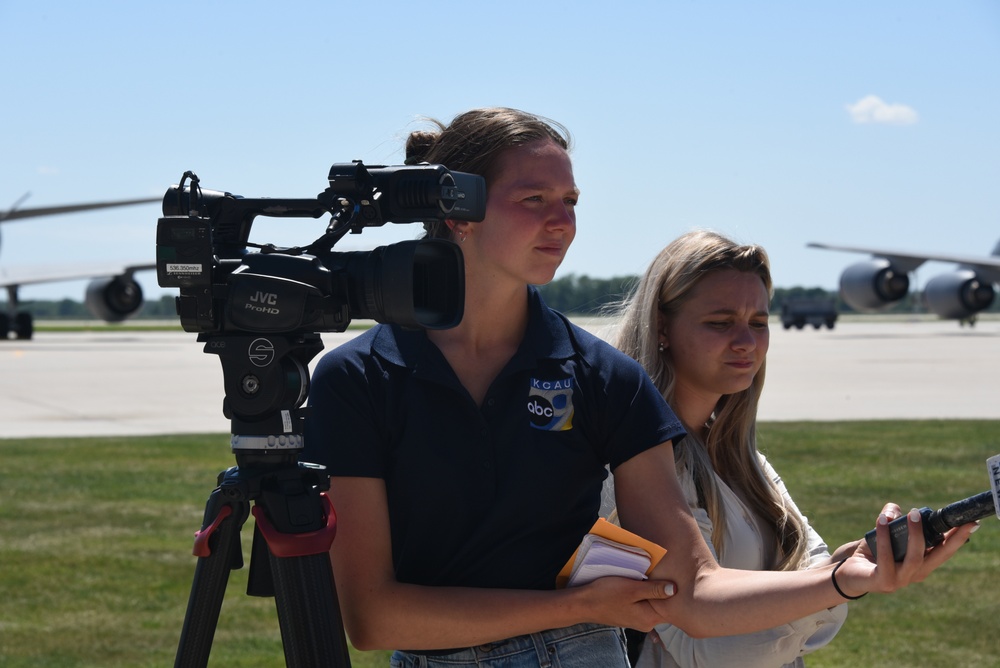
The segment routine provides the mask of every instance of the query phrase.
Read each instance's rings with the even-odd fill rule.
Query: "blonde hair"
[[[806,528],[804,519],[785,503],[775,484],[762,470],[756,440],[756,413],[764,382],[766,364],[762,364],[750,387],[740,392],[722,396],[716,406],[702,443],[699,425],[687,425],[689,433],[674,449],[678,473],[689,472],[694,480],[700,505],[707,511],[714,527],[712,542],[720,559],[724,546],[725,513],[713,470],[732,487],[741,491],[750,505],[774,530],[777,544],[775,570],[798,570],[806,559]],[[693,231],[678,238],[665,247],[652,262],[629,297],[620,308],[620,322],[613,340],[617,347],[641,363],[669,404],[674,400],[675,372],[670,357],[659,350],[658,314],[662,312],[667,319],[674,316],[699,281],[709,273],[725,270],[735,270],[760,276],[770,298],[773,293],[768,257],[762,246],[740,245],[720,234],[709,231]]]

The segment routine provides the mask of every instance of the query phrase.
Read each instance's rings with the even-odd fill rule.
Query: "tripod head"
[[[198,340],[205,343],[204,352],[219,356],[223,370],[225,394],[223,413],[231,422],[232,446],[235,454],[294,453],[303,448],[302,427],[306,410],[302,406],[308,396],[309,384],[308,364],[324,347],[317,332],[291,335],[200,334]]]

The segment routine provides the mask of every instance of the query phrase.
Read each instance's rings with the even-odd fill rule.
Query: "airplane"
[[[7,312],[0,312],[0,341],[7,340],[12,333],[17,339],[31,339],[34,332],[33,314],[19,310],[18,291],[21,286],[35,284],[85,279],[92,279],[86,290],[85,302],[89,310],[97,317],[107,322],[120,322],[136,313],[143,303],[142,289],[132,276],[136,271],[156,269],[155,263],[128,264],[105,262],[106,263],[75,264],[60,270],[26,268],[10,271],[0,270],[0,287],[7,290]],[[17,207],[24,200],[25,195],[9,210],[0,212],[0,224],[15,220],[114,207],[135,205],[160,201],[160,198],[144,198],[21,209]]]
[[[957,268],[929,279],[924,288],[924,297],[929,309],[942,319],[958,319],[960,323],[974,325],[978,313],[991,305],[996,295],[996,285],[1000,280],[1000,241],[993,250],[991,256],[971,256],[927,253],[923,254],[863,247],[843,246],[811,242],[806,247],[840,251],[872,254],[873,258],[848,266],[840,276],[840,293],[843,300],[854,309],[861,312],[874,312],[887,308],[907,295],[910,285],[908,274],[926,261],[937,261],[958,264]]]

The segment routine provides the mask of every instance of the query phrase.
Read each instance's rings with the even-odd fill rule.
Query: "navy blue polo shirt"
[[[676,442],[685,435],[680,423],[636,361],[547,308],[534,288],[530,289],[529,325],[520,348],[492,384],[480,407],[462,386],[439,349],[421,332],[381,324],[323,356],[313,376],[302,460],[326,464],[332,476],[382,477],[387,489],[394,565],[398,581],[425,585],[552,589],[558,572],[597,517],[606,464],[614,467],[647,449],[668,440]]]

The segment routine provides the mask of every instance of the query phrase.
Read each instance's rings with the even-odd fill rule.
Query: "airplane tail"
[[[1000,241],[998,241],[991,254],[993,256],[1000,256]]]

